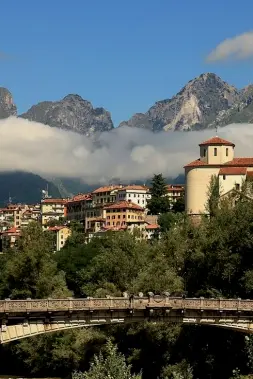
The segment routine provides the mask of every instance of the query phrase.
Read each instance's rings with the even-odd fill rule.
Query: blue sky
[[[1,26],[0,57],[1,77],[0,86],[5,86],[12,92],[20,113],[26,111],[31,105],[44,100],[57,100],[70,93],[77,93],[97,106],[103,106],[111,112],[116,127],[120,121],[127,119],[137,112],[145,112],[156,101],[172,97],[188,81],[204,72],[214,72],[232,84],[242,87],[253,81],[253,60],[248,60],[229,63],[206,63],[205,58],[222,40],[253,30],[253,0],[247,0],[118,0],[9,0],[1,2]]]

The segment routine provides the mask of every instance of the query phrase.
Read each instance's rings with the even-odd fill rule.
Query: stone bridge
[[[6,300],[0,301],[0,344],[45,333],[83,327],[126,323],[141,322],[145,320],[153,322],[168,322],[186,324],[212,325],[217,327],[228,328],[253,334],[253,300],[231,299],[180,298],[163,295],[155,296],[145,297],[126,297],[73,299],[73,298],[64,299]]]

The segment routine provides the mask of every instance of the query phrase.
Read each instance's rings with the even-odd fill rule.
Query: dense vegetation
[[[94,239],[88,244],[83,243],[83,237],[77,225],[73,223],[73,234],[64,248],[60,252],[53,254],[51,233],[43,233],[38,224],[32,224],[25,230],[17,248],[0,257],[0,298],[52,297],[121,295],[123,291],[136,294],[140,292],[184,291],[190,296],[241,298],[253,298],[253,208],[251,182],[246,183],[241,194],[235,193],[229,197],[220,201],[216,195],[218,185],[214,179],[211,185],[208,206],[212,211],[210,218],[203,217],[199,223],[194,225],[184,213],[171,212],[160,215],[162,231],[161,240],[155,237],[151,242],[140,241],[134,236],[127,233],[111,233],[100,239]],[[136,378],[148,379],[237,378],[250,378],[250,374],[253,370],[253,338],[240,333],[214,327],[192,326],[144,322],[134,325],[128,325],[75,330],[38,336],[1,346],[1,366],[2,374],[66,376],[74,372],[74,379],[111,378],[115,379]],[[90,366],[96,354],[95,362]]]

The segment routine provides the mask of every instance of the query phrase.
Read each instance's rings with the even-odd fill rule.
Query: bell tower
[[[219,137],[214,137],[210,139],[199,144],[200,148],[200,160],[204,162],[209,165],[221,165],[233,160],[234,158],[234,151],[235,145],[232,143]]]

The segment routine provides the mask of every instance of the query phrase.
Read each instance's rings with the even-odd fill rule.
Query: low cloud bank
[[[232,38],[229,38],[223,41],[208,55],[207,60],[208,62],[212,62],[221,61],[229,59],[240,60],[246,59],[253,56],[253,31],[245,33],[236,36]]]
[[[142,179],[149,177],[156,173],[162,172],[164,175],[174,177],[183,172],[183,166],[193,160],[199,157],[198,143],[215,135],[214,130],[207,130],[200,132],[163,132],[155,134],[142,129],[126,127],[118,128],[110,132],[106,132],[97,137],[95,143],[90,139],[75,133],[66,131],[18,118],[12,117],[0,121],[0,172],[11,171],[26,171],[45,177],[57,177],[80,178],[87,184],[94,184],[107,182],[115,177],[123,181]],[[253,124],[233,124],[219,130],[219,136],[236,143],[236,156],[253,156]]]

